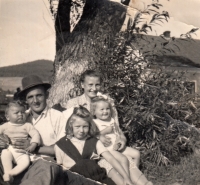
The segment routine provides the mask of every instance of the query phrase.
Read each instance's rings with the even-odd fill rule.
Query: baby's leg
[[[2,165],[4,170],[4,174],[3,177],[4,181],[11,181],[12,177],[11,178],[9,174],[8,174],[13,167],[13,163],[12,162],[14,159],[12,153],[7,149],[5,149],[3,150],[2,151],[1,157],[2,161]]]
[[[30,159],[29,155],[23,154],[25,155],[20,156],[17,160],[16,163],[18,164],[11,170],[10,170],[9,174],[13,176],[15,176],[19,174],[25,170],[27,167],[28,169],[28,167],[30,163]]]
[[[139,151],[135,149],[130,147],[126,147],[126,149],[121,153],[124,154],[126,156],[127,156],[131,157],[136,166],[138,167],[140,162],[140,152]]]
[[[126,156],[121,153],[117,151],[110,151],[110,152],[121,165],[124,169],[128,175],[129,176],[130,176],[129,169],[129,162]]]

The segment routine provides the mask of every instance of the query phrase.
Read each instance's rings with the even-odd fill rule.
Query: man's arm
[[[0,135],[0,149],[4,149],[7,148],[10,142],[10,140],[7,135],[1,134]]]
[[[54,145],[50,145],[52,146],[37,146],[34,153],[36,154],[40,154],[45,155],[55,156],[54,147]],[[21,152],[21,150],[24,150],[30,146],[30,140],[26,139],[19,139],[21,140],[16,140],[12,141],[12,146],[17,149],[19,149],[19,152]]]
[[[50,156],[55,157],[54,146],[55,145],[50,145],[52,146],[37,146],[33,153],[36,154],[46,155]],[[15,148],[20,150],[16,150],[17,152],[22,153],[26,153],[25,149],[29,147],[30,146],[30,142],[28,146],[23,143],[25,145],[23,146],[22,146],[22,142],[20,141],[16,141],[19,143],[15,145]],[[20,142],[21,146],[19,148],[19,144]],[[28,147],[23,147],[26,146]]]
[[[5,128],[6,130],[6,125],[8,124],[4,123],[3,125],[0,125],[0,149],[4,149],[7,148],[8,144],[9,146],[10,140],[8,136],[4,134]]]
[[[113,133],[113,127],[111,126],[109,126],[104,129],[100,131],[101,136],[102,135],[104,135],[108,134]]]
[[[55,156],[54,145],[50,145],[52,146],[47,146],[37,147],[36,151],[35,149],[35,154],[49,155],[53,157]]]

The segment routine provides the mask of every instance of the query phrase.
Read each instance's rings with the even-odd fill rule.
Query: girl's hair
[[[19,100],[15,100],[10,102],[9,102],[5,110],[5,115],[7,115],[9,108],[14,106],[17,107],[23,107],[25,110],[25,106],[23,102]]]
[[[87,70],[81,74],[80,78],[80,82],[83,83],[86,77],[86,76],[93,77],[99,77],[100,81],[101,84],[103,81],[101,73],[97,71],[91,70]]]
[[[82,106],[78,106],[80,107],[75,107],[72,114],[69,118],[67,122],[65,130],[66,132],[66,136],[70,139],[72,136],[73,138],[73,124],[76,120],[77,116],[78,117],[88,122],[89,126],[89,130],[88,135],[93,136],[93,137],[97,135],[98,133],[99,135],[99,131],[95,123],[94,122],[90,113],[87,109]]]
[[[91,99],[90,111],[94,119],[95,117],[96,119],[95,111],[96,107],[98,103],[99,102],[103,102],[101,101],[108,103],[110,108],[111,114],[112,117],[112,106],[108,99],[103,98],[105,97],[99,96],[97,96]]]

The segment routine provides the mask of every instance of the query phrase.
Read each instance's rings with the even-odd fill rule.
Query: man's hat
[[[44,86],[45,89],[48,89],[52,86],[48,83],[44,83],[40,77],[36,75],[29,75],[31,76],[27,76],[22,79],[22,90],[19,92],[18,97],[24,97],[25,93],[28,90],[33,87],[41,85]]]

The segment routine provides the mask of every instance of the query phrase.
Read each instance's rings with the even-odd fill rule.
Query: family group
[[[98,71],[86,70],[80,77],[81,86],[84,92],[81,96],[68,100],[64,111],[60,111],[48,106],[47,102],[49,89],[52,85],[43,82],[41,78],[35,75],[26,76],[22,80],[22,90],[18,95],[20,99],[9,102],[5,111],[7,122],[0,126],[0,147],[2,150],[1,155],[0,174],[1,172],[0,184],[25,185],[95,185],[100,184],[115,185],[153,185],[152,182],[148,181],[144,175],[139,169],[140,155],[139,151],[131,147],[126,146],[126,138],[119,126],[117,111],[115,107],[113,99],[109,96],[101,93],[101,86],[103,82],[102,76]]]

